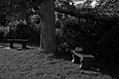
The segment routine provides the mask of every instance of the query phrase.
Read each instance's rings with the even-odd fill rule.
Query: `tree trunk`
[[[40,8],[41,10],[40,9],[42,21],[41,31],[41,35],[40,38],[41,36],[40,44],[41,42],[40,46],[40,50],[43,50],[44,52],[48,52],[48,53],[56,51],[57,47],[56,43],[55,30],[55,20],[54,5],[54,0],[44,0],[41,4]]]

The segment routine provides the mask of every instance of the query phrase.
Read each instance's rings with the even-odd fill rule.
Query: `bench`
[[[10,47],[11,49],[15,47],[13,45],[14,43],[18,43],[22,44],[22,49],[26,49],[27,47],[26,46],[26,42],[27,44],[28,40],[22,39],[5,39],[4,42],[6,42],[10,43]]]
[[[77,63],[80,64],[80,68],[86,69],[90,69],[91,67],[92,65],[93,67],[94,56],[92,55],[86,55],[78,53],[74,51],[72,51],[72,59],[73,57],[72,61],[73,63]]]

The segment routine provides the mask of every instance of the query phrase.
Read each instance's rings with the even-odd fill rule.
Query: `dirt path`
[[[110,76],[101,74],[102,73],[92,71],[88,71],[80,70],[79,65],[71,63],[70,61],[66,61],[62,59],[57,59],[52,56],[41,53],[38,50],[38,48],[36,48],[25,50],[20,50],[12,49],[8,50],[1,48],[0,49],[0,79],[113,79]]]

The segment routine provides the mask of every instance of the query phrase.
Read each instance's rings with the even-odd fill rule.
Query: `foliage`
[[[38,23],[37,25],[35,21],[36,21],[38,20],[33,20],[33,18],[30,18],[29,21],[25,21],[19,20],[21,21],[12,22],[8,25],[10,25],[9,28],[10,26],[9,33],[7,33],[6,38],[11,38],[24,39],[28,39],[32,42],[36,42],[39,43],[40,37],[40,29],[38,28],[40,28]],[[32,21],[33,22],[30,21],[31,19]]]
[[[119,59],[118,56],[119,56],[118,45],[119,45],[118,41],[119,37],[118,39],[118,34],[119,30],[118,23],[115,24],[115,23],[106,24],[101,22],[95,22],[90,20],[82,19],[75,19],[77,18],[73,19],[69,18],[70,19],[64,20],[60,23],[63,23],[61,24],[62,26],[60,27],[60,31],[59,35],[60,35],[58,39],[60,40],[59,46],[59,50],[62,52],[67,52],[69,53],[71,49],[75,49],[75,47],[83,47],[83,53],[86,54],[91,54],[95,56],[97,60],[98,59],[102,59],[101,60],[103,59],[107,61],[107,62],[110,61],[111,63],[115,62],[117,63]]]
[[[34,13],[38,13],[39,11],[38,10],[40,9],[39,5],[45,0],[16,0],[18,1],[14,0],[1,0],[0,3],[0,17],[1,23],[0,21],[1,25],[7,26],[5,25],[7,25],[12,21],[19,20],[23,20],[27,18]]]
[[[16,0],[18,1],[14,0],[1,0],[0,3],[0,15],[1,25],[5,27],[9,27],[9,32],[5,33],[6,38],[15,38],[30,39],[30,41],[35,41],[33,42],[38,41],[39,43],[40,31],[39,27],[38,23],[37,25],[35,21],[31,22],[28,20],[30,19],[32,15],[38,14],[38,7],[43,0]],[[26,24],[22,21],[26,21],[27,22]],[[32,19],[33,21],[33,18]]]
[[[9,31],[9,27],[5,27],[1,26],[0,29],[0,42],[2,42],[5,37],[5,36]]]
[[[118,45],[119,45],[118,40],[118,34],[119,30],[118,25],[119,8],[118,10],[119,4],[118,6],[119,2],[116,0],[115,1],[109,0],[99,0],[98,5],[97,5],[94,7],[88,7],[91,5],[86,5],[91,3],[92,2],[87,3],[86,1],[83,5],[83,7],[79,8],[75,7],[80,11],[79,14],[88,14],[85,16],[89,17],[86,19],[81,19],[84,17],[77,19],[79,20],[75,19],[72,20],[72,17],[68,17],[67,19],[60,19],[62,18],[61,16],[58,23],[62,23],[57,25],[61,25],[60,29],[60,33],[62,34],[58,34],[63,38],[60,38],[64,40],[60,42],[63,42],[59,46],[63,47],[65,53],[65,49],[66,51],[68,46],[69,49],[73,49],[78,46],[82,46],[84,50],[83,49],[84,53],[93,54],[96,58],[97,59],[103,59],[110,62],[116,62],[118,64],[119,57],[118,59],[119,54]],[[112,21],[114,22],[109,22],[105,23],[104,21],[96,20],[90,20],[88,18],[92,17],[87,15],[90,14],[90,13],[96,15],[95,19],[96,17],[98,20],[98,16],[99,16],[106,20],[108,18],[106,17],[111,17],[111,19],[117,19]],[[68,4],[66,7],[65,5],[66,11],[68,8]],[[75,5],[71,5],[69,6],[73,6]],[[89,1],[91,0],[87,0]],[[71,19],[68,19],[69,18]]]
[[[72,0],[56,0],[55,2],[55,6],[58,7],[66,8],[70,9],[74,9],[75,8],[74,4]]]

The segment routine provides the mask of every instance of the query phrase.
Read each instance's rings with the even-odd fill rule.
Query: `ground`
[[[118,79],[116,75],[115,77],[113,76],[105,73],[89,70],[81,70],[78,64],[75,64],[68,60],[61,58],[63,57],[59,58],[55,56],[53,56],[50,54],[44,54],[43,52],[39,52],[38,47],[30,47],[29,45],[29,49],[24,50],[16,49],[3,49],[9,45],[5,44],[0,44],[0,79]],[[20,45],[15,45],[16,47],[20,47]]]

